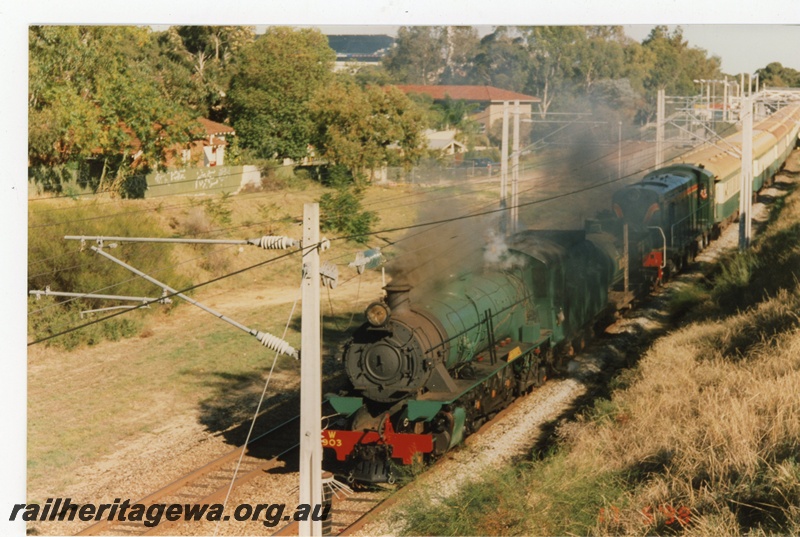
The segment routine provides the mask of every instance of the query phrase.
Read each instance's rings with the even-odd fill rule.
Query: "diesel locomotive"
[[[465,275],[413,302],[410,286],[396,281],[385,288],[386,296],[365,309],[366,322],[353,333],[340,358],[353,389],[326,397],[335,412],[322,431],[326,468],[350,481],[373,483],[394,481],[397,467],[435,459],[457,444],[519,396],[542,384],[607,317],[629,302],[635,291],[644,291],[678,269],[711,240],[737,214],[739,165],[732,147],[741,146],[741,136],[731,136],[712,148],[703,148],[645,176],[640,182],[622,189],[613,195],[612,218],[587,221],[585,229],[565,231],[524,231],[509,237],[506,268],[487,264],[482,271]],[[760,189],[776,173],[796,145],[800,123],[800,106],[789,106],[757,125],[754,147],[754,189]]]
[[[617,191],[613,197],[613,211],[620,221],[628,225],[631,251],[632,285],[640,290],[659,284],[666,276],[679,270],[739,215],[742,135],[738,133],[683,155],[667,166],[647,174],[641,181]],[[752,196],[770,182],[783,165],[797,143],[800,126],[800,105],[789,105],[754,126],[753,147],[753,187]]]

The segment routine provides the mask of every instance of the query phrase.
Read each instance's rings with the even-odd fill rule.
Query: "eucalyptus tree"
[[[474,84],[494,86],[503,89],[521,92],[525,91],[530,69],[530,60],[526,50],[524,40],[512,30],[506,27],[497,27],[493,32],[485,36],[481,40],[472,63],[467,79]]]
[[[800,87],[800,71],[789,67],[784,67],[780,62],[771,62],[766,66],[756,71],[759,77],[760,83],[765,87]]]
[[[448,48],[446,27],[436,26],[404,26],[399,28],[394,45],[383,60],[383,65],[396,83],[425,85],[438,84],[441,76],[447,65],[447,52]]]
[[[159,41],[163,44],[163,54],[175,61],[175,68],[188,71],[188,79],[182,86],[187,90],[191,89],[190,103],[203,115],[220,122],[227,118],[223,107],[226,94],[239,52],[256,38],[253,26],[173,26],[162,34]]]

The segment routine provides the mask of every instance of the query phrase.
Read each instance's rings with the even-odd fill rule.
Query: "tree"
[[[225,118],[223,107],[224,99],[239,51],[255,39],[254,27],[248,26],[174,26],[159,35],[158,41],[162,48],[162,55],[171,62],[169,67],[183,72],[182,79],[177,83],[184,89],[191,92],[186,98],[188,104],[204,116],[222,122]]]
[[[384,165],[391,164],[410,165],[422,155],[424,148],[422,132],[424,128],[423,114],[406,95],[393,87],[383,88],[371,85],[361,89],[350,76],[341,76],[318,92],[310,107],[312,118],[316,126],[313,142],[320,155],[332,163],[345,166],[357,180]]]
[[[494,32],[484,37],[481,41],[467,79],[474,84],[488,85],[519,92],[524,91],[529,74],[529,59],[522,40],[518,37],[513,37],[507,27],[498,27]]]
[[[787,67],[782,66],[780,62],[772,62],[765,67],[757,70],[757,72],[761,85],[765,87],[800,87],[800,71]]]
[[[517,29],[524,37],[530,59],[530,76],[526,90],[541,98],[540,109],[542,118],[545,118],[550,107],[559,94],[573,91],[574,81],[578,74],[578,68],[581,58],[581,50],[585,45],[586,35],[582,28],[573,26],[539,26],[537,27],[522,27]]]
[[[695,89],[694,79],[715,79],[721,76],[721,60],[717,57],[708,58],[705,50],[697,48],[690,48],[687,42],[683,40],[682,28],[678,27],[671,34],[666,26],[656,26],[641,44],[645,52],[646,74],[643,83],[647,101],[647,107],[640,111],[646,116],[642,119],[652,119],[655,110],[656,94],[659,89],[665,89],[667,94],[678,95],[691,95]]]
[[[154,48],[149,29],[135,27],[70,26],[32,26],[29,30],[29,160],[33,168],[58,166],[91,159],[103,166],[97,187],[112,175],[119,177],[132,170],[146,171],[161,166],[173,145],[188,142],[193,133],[194,117],[190,111],[165,95],[160,73],[152,61]]]
[[[383,64],[396,82],[406,84],[419,84],[426,85],[439,83],[439,78],[446,66],[447,38],[447,30],[443,27],[425,26],[399,27],[395,45],[383,59]]]
[[[447,84],[463,84],[467,79],[480,45],[480,39],[476,28],[464,26],[450,26],[445,28],[445,67],[440,79],[440,83]]]
[[[575,73],[583,88],[586,93],[591,93],[594,84],[601,80],[614,80],[624,77],[625,67],[625,56],[624,49],[630,40],[626,38],[622,26],[593,26],[579,29],[584,32],[584,37],[578,41],[577,59],[575,69]]]
[[[320,211],[320,226],[325,231],[336,231],[343,234],[356,242],[365,243],[373,226],[380,219],[375,212],[364,210],[361,202],[363,198],[363,190],[353,183],[353,178],[344,165],[333,165],[328,168],[328,184],[333,188],[333,192],[325,192],[318,200]]]
[[[470,115],[475,112],[478,106],[477,103],[468,103],[462,99],[457,100],[450,98],[448,94],[443,101],[438,104],[433,105],[439,112],[439,122],[433,126],[444,130],[452,128],[460,129],[466,124],[471,121]]]
[[[307,155],[307,149],[314,127],[308,105],[316,91],[331,81],[335,52],[329,47],[327,37],[315,29],[294,29],[283,27],[270,27],[267,32],[241,51],[236,73],[232,77],[227,100],[231,120],[243,147],[252,151],[261,158],[287,158],[298,159]]]

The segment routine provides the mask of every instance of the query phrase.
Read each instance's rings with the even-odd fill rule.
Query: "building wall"
[[[480,116],[479,121],[484,124],[486,131],[490,131],[493,124],[498,120],[502,122],[503,116],[503,102],[493,102],[485,110],[476,115]],[[520,115],[521,119],[531,119],[532,115],[532,107],[531,103],[520,103]],[[509,125],[513,125],[514,107],[513,101],[509,106]]]

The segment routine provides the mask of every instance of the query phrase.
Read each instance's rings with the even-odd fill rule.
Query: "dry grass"
[[[754,311],[736,316],[728,322],[717,322],[690,326],[656,344],[640,363],[640,380],[613,398],[616,411],[611,422],[588,422],[569,455],[579,467],[589,458],[618,475],[628,483],[628,491],[622,500],[631,510],[623,511],[618,524],[622,533],[647,533],[653,530],[641,515],[641,509],[665,506],[690,508],[692,524],[719,533],[731,528],[718,526],[720,520],[735,520],[734,535],[761,527],[768,532],[797,531],[800,521],[791,512],[800,499],[800,477],[796,447],[800,442],[800,399],[796,387],[800,381],[800,333],[797,322],[782,335],[756,329],[760,322],[771,318],[783,323],[789,308],[800,309],[800,288],[795,295],[784,294],[761,305]],[[744,355],[731,342],[745,340],[743,327],[748,327],[751,344]],[[599,532],[612,529],[601,525],[595,528]]]
[[[610,399],[598,400],[592,410],[558,429],[559,447],[536,461],[510,470],[517,478],[491,476],[480,479],[445,504],[411,512],[410,534],[455,534],[445,521],[458,518],[462,534],[481,533],[497,515],[492,510],[505,495],[518,499],[520,488],[527,491],[524,501],[511,507],[511,526],[491,525],[492,534],[503,535],[666,535],[777,535],[800,534],[800,309],[800,194],[790,194],[750,255],[729,254],[710,281],[681,290],[671,311],[693,322],[658,340],[645,354],[634,369],[621,371]],[[462,514],[479,491],[488,497],[486,515],[471,518],[465,529]]]
[[[752,254],[732,254],[724,259],[711,284],[704,287],[705,296],[691,298],[703,307],[689,316],[694,322],[658,341],[643,357],[632,376],[636,380],[613,394],[612,400],[572,430],[564,447],[571,474],[589,466],[625,482],[624,494],[608,499],[595,524],[582,528],[584,533],[646,534],[683,533],[703,535],[780,534],[800,532],[800,391],[800,284],[800,195],[788,195],[780,215],[758,240]],[[699,293],[697,288],[684,291],[684,296]]]
[[[583,527],[583,533],[661,534],[679,532],[702,535],[779,534],[800,532],[800,391],[800,286],[797,281],[800,270],[800,195],[791,195],[766,233],[759,238],[752,255],[733,254],[724,260],[712,285],[698,301],[703,303],[702,317],[692,316],[695,322],[658,341],[642,359],[633,375],[636,379],[582,423],[572,428],[564,446],[569,474],[580,474],[587,466],[625,482],[624,493],[610,499],[594,524]],[[543,463],[550,471],[558,473],[558,469]]]

